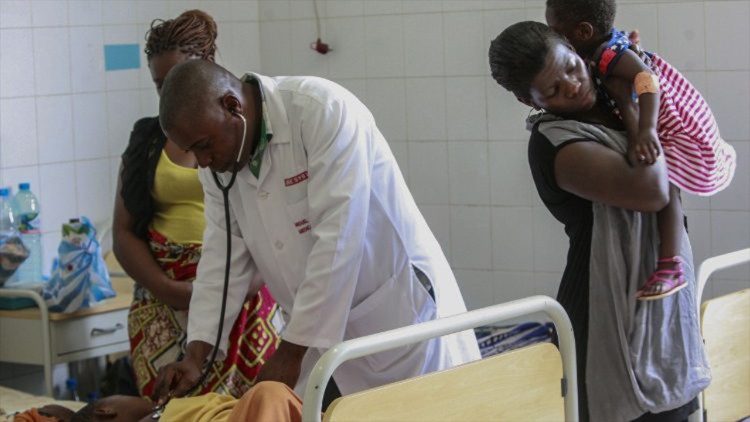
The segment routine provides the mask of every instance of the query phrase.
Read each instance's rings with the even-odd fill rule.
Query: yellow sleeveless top
[[[205,225],[204,213],[203,192],[198,176],[198,170],[180,166],[172,162],[163,149],[156,168],[154,184],[151,191],[155,207],[155,212],[150,226],[174,243],[202,243],[203,232]]]

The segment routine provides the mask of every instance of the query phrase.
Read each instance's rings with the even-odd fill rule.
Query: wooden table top
[[[91,308],[87,308],[71,313],[67,313],[49,312],[49,318],[51,321],[55,321],[71,319],[125,309],[129,308],[132,301],[133,281],[130,277],[112,276],[111,280],[113,287],[118,294],[114,297],[103,301]],[[40,312],[37,307],[14,310],[0,310],[0,317],[4,317],[20,319],[28,319],[32,320],[40,318]]]

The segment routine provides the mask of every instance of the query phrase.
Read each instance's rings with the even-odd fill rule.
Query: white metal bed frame
[[[567,314],[558,302],[547,296],[534,296],[522,299],[418,324],[395,329],[345,341],[335,346],[322,355],[312,370],[306,388],[303,401],[302,421],[320,422],[323,395],[325,388],[335,369],[346,361],[367,355],[481,326],[540,312],[546,314],[554,323],[557,333],[562,359],[564,390],[565,421],[578,421],[577,394],[577,379],[575,349],[575,343],[572,326]]]

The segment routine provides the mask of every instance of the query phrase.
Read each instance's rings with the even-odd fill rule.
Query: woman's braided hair
[[[214,61],[216,49],[216,39],[218,35],[216,22],[210,15],[200,10],[190,10],[184,12],[175,19],[165,20],[157,19],[152,21],[150,29],[146,35],[146,45],[144,51],[149,60],[154,56],[162,53],[176,50],[189,55],[208,60]]]

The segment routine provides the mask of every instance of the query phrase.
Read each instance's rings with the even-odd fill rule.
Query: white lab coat
[[[459,313],[467,310],[453,274],[440,247],[413,200],[390,149],[368,109],[348,91],[333,82],[313,77],[266,77],[249,73],[245,78],[256,78],[262,86],[265,126],[273,135],[264,155],[258,180],[246,167],[238,172],[236,182],[229,192],[232,247],[230,281],[221,350],[225,347],[229,332],[248,291],[255,293],[260,286],[250,284],[257,269],[282,310],[287,324],[280,337],[292,343],[308,346],[297,391],[303,390],[310,369],[321,353],[343,340]],[[346,362],[333,375],[343,395],[480,358],[474,334],[470,331]],[[187,341],[201,340],[214,345],[218,325],[226,255],[226,234],[222,195],[208,169],[199,171],[205,194],[206,227],[202,254],[190,305]],[[413,271],[415,266],[431,279],[436,300],[432,299]],[[226,184],[230,173],[218,175]]]

